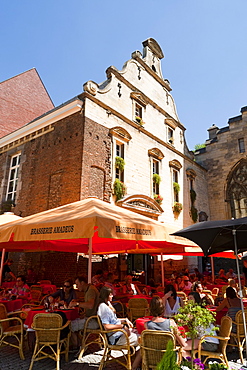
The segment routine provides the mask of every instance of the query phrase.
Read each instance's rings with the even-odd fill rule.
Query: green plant
[[[120,171],[123,171],[124,170],[125,162],[123,158],[118,156],[116,156],[115,159],[115,166],[117,169],[118,167]]]
[[[113,192],[116,197],[116,199],[117,201],[121,199],[125,194],[126,192],[126,188],[125,184],[118,179],[116,179],[113,185]]]
[[[194,207],[194,205],[192,205],[190,210],[191,214],[191,217],[194,223],[197,222],[198,216],[198,212],[197,208]]]
[[[182,204],[178,202],[175,202],[173,206],[173,213],[178,214],[180,214],[183,208]]]
[[[140,125],[144,125],[145,123],[140,116],[135,116],[135,119]]]
[[[219,363],[215,361],[214,362],[210,361],[209,361],[208,365],[209,370],[227,370],[227,366],[222,363]]]
[[[196,193],[194,189],[191,189],[190,192],[190,196],[192,204],[194,204],[194,203],[196,199],[197,194]]]
[[[173,188],[175,193],[178,194],[180,190],[180,186],[177,182],[173,182]]]
[[[163,200],[163,196],[162,198],[159,194],[154,194],[154,199],[158,204],[162,204]]]
[[[177,323],[182,326],[187,328],[186,336],[192,339],[192,362],[194,357],[194,341],[196,337],[197,339],[198,333],[198,328],[205,329],[209,327],[215,320],[213,313],[207,309],[203,307],[192,301],[188,301],[188,303],[184,307],[180,307],[179,312],[174,318]]]
[[[180,368],[180,367],[176,362],[176,354],[173,350],[173,344],[171,340],[169,340],[167,344],[166,351],[163,356],[161,360],[158,364],[156,370],[179,370]]]
[[[159,174],[155,173],[153,175],[153,181],[154,183],[159,185],[161,181],[161,178]]]

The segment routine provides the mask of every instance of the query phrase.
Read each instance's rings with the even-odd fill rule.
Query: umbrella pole
[[[163,257],[163,253],[161,253],[161,270],[162,284],[163,289],[164,287],[164,266]]]
[[[88,283],[91,283],[92,275],[92,238],[93,237],[89,238],[89,242],[88,255],[89,259],[88,257]]]
[[[212,255],[210,258],[211,266],[212,280],[213,284],[214,283],[215,277],[214,262]]]
[[[247,357],[247,335],[246,322],[244,306],[243,301],[243,297],[241,281],[239,263],[238,257],[237,242],[236,235],[236,231],[234,228],[232,231],[234,242],[234,246],[236,258],[237,273],[238,277],[239,287],[240,291],[239,292],[241,304],[241,308],[243,316],[243,322],[245,337],[246,355]],[[247,360],[245,360],[245,364],[247,365]]]
[[[1,261],[0,270],[0,287],[2,283],[2,277],[3,267],[5,255],[5,248],[3,248],[2,251]]]

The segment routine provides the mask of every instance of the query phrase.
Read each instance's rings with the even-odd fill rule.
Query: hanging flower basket
[[[163,196],[162,198],[159,194],[155,194],[154,197],[154,199],[159,205],[162,204],[163,200]]]
[[[154,183],[159,185],[161,181],[161,178],[159,174],[155,173],[153,175],[153,181]]]
[[[180,186],[177,182],[173,182],[173,187],[175,195],[176,194],[178,194],[180,190]]]
[[[113,193],[116,197],[116,199],[117,201],[121,199],[126,193],[126,187],[124,183],[118,179],[116,179],[113,185]]]
[[[135,119],[141,126],[145,124],[145,123],[140,116],[135,116]]]
[[[116,156],[115,159],[115,167],[119,169],[121,171],[123,171],[124,170],[125,162],[123,158],[118,156]]]
[[[178,202],[175,202],[173,206],[173,213],[178,214],[180,214],[183,208],[182,204]]]

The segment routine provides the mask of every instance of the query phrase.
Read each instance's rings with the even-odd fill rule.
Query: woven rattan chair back
[[[30,294],[31,298],[29,303],[33,303],[38,304],[40,302],[42,293],[41,290],[36,290],[32,289],[31,291],[30,289]]]
[[[148,301],[144,298],[130,298],[128,302],[128,316],[130,320],[130,321],[134,321],[138,318],[149,315],[149,305]]]
[[[101,321],[99,317],[95,315],[88,318],[85,323],[84,328],[81,333],[82,339],[81,350],[79,354],[78,359],[80,360],[86,351],[89,346],[93,344],[97,344],[101,347],[103,346],[104,342],[101,333],[104,330]]]
[[[56,369],[59,370],[60,368],[60,354],[65,354],[66,361],[68,361],[68,355],[70,334],[70,330],[67,329],[70,324],[70,320],[63,326],[63,319],[60,314],[52,313],[50,314],[42,313],[34,316],[32,327],[35,331],[36,341],[35,346],[30,365],[29,370],[31,370],[35,361],[38,361],[46,358],[50,358],[57,362]],[[68,330],[65,335],[64,330]],[[64,335],[62,337],[62,331]]]
[[[21,359],[24,359],[23,348],[23,340],[24,332],[23,323],[20,317],[17,317],[17,313],[16,312],[15,317],[8,317],[7,313],[6,308],[3,304],[0,304],[0,346],[3,345],[9,345],[15,348],[19,348],[19,354]],[[10,337],[14,337],[14,341],[10,341],[6,339]],[[18,343],[16,345],[15,339]]]
[[[184,302],[187,302],[187,296],[184,292],[180,291],[177,291],[177,296],[183,299]]]
[[[37,291],[38,290],[42,292],[42,287],[39,285],[33,285],[30,287],[30,291],[35,290]]]
[[[220,329],[218,333],[216,334],[220,337],[224,338],[224,339],[220,339],[219,342],[218,351],[222,353],[223,352],[226,350],[226,347],[229,339],[225,339],[227,338],[230,338],[230,335],[232,327],[232,320],[231,318],[227,316],[223,316],[221,320]]]
[[[243,352],[245,344],[245,335],[243,321],[243,315],[242,310],[240,310],[236,313],[235,317],[235,321],[232,321],[234,329],[237,329],[233,331],[230,333],[231,341],[229,341],[228,345],[238,348],[241,362],[243,363],[244,361],[243,356]],[[245,317],[246,323],[247,321],[247,309],[244,310]]]
[[[181,359],[181,348],[176,346],[176,340],[174,335],[170,332],[161,331],[157,330],[144,330],[141,335],[141,346],[142,364],[142,368],[146,370],[150,368],[156,369],[157,365],[161,360],[166,350],[167,345],[168,341],[172,341],[174,351],[178,351],[179,355],[178,358],[179,363]]]
[[[232,327],[232,320],[231,318],[227,316],[223,316],[221,320],[221,323],[219,332],[215,335],[211,336],[219,339],[219,343],[217,351],[214,352],[208,351],[202,349],[202,344],[205,339],[206,338],[211,335],[204,335],[201,339],[198,346],[198,355],[200,358],[204,358],[204,362],[205,364],[208,359],[218,359],[222,361],[227,367],[228,369],[228,360],[226,354],[226,348],[229,340]]]
[[[7,317],[7,312],[6,308],[4,304],[0,304],[0,320],[2,319],[6,319]],[[0,324],[3,331],[6,331],[9,326],[9,322],[3,322]]]

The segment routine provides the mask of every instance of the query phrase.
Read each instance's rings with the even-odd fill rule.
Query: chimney
[[[217,131],[220,129],[216,126],[214,125],[216,124],[212,124],[212,126],[207,130],[209,133],[209,139],[211,140],[217,137]]]

